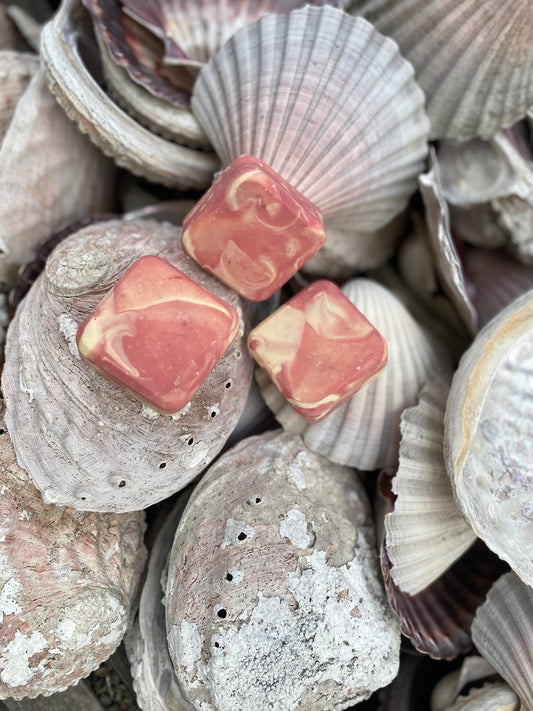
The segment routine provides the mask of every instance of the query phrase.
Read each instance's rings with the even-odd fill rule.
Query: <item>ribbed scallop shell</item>
[[[385,338],[388,348],[388,363],[384,370],[370,382],[366,384],[344,404],[318,423],[310,424],[304,421],[285,400],[281,394],[262,371],[257,372],[263,395],[279,421],[286,429],[303,433],[304,441],[309,448],[322,454],[334,461],[364,470],[372,470],[382,467],[393,466],[397,463],[400,437],[400,419],[402,411],[416,402],[419,390],[433,372],[444,373],[451,367],[445,344],[439,343],[423,330],[399,300],[383,286],[369,279],[357,278],[343,284],[342,291]]]
[[[116,220],[90,226],[65,239],[48,258],[46,268],[18,308],[8,334],[2,384],[7,406],[6,417],[18,459],[42,492],[46,502],[64,504],[87,510],[120,511],[141,509],[167,497],[193,480],[221,449],[238,420],[246,401],[253,365],[245,346],[248,324],[241,299],[185,256],[180,245],[180,229],[148,220]],[[159,254],[236,308],[241,316],[241,332],[180,414],[165,417],[142,405],[80,360],[75,343],[75,330],[132,262],[144,254]]]
[[[455,562],[476,539],[476,535],[457,507],[446,471],[443,452],[444,414],[449,388],[447,383],[438,379],[429,381],[422,391],[417,405],[404,411],[401,421],[402,439],[400,443],[399,466],[398,471],[392,483],[392,489],[396,496],[393,512],[385,517],[386,549],[392,565],[391,574],[394,581],[403,591],[412,594],[418,593],[434,581],[451,565]]]
[[[500,578],[490,590],[485,601],[478,609],[472,625],[472,636],[478,650],[490,663],[520,697],[523,711],[531,711],[533,707],[533,667],[532,663],[533,635],[533,595],[531,587],[522,582],[518,576],[513,573],[508,573]]]
[[[40,493],[32,484],[26,472],[17,465],[14,451],[2,420],[0,424],[0,465],[1,469],[0,520],[1,559],[0,589],[0,698],[20,698],[52,694],[74,684],[94,670],[113,653],[124,635],[145,559],[143,542],[144,513],[104,514],[80,512],[70,508],[43,504]]]
[[[202,189],[208,187],[218,166],[218,160],[210,153],[166,140],[150,132],[116,105],[104,91],[98,82],[98,64],[95,60],[96,48],[89,31],[86,13],[79,0],[65,0],[49,23],[43,28],[41,40],[41,55],[49,86],[64,110],[105,154],[111,156],[117,164],[150,180],[183,189]],[[183,141],[198,140],[198,128],[188,113],[182,123]]]
[[[493,551],[506,561],[527,584],[533,583],[533,291],[529,291],[514,301],[485,326],[463,357],[452,383],[445,416],[445,461],[457,501],[475,531]]]
[[[265,15],[257,22],[237,32],[203,68],[193,89],[192,108],[225,166],[244,152],[261,158],[320,208],[325,219],[352,216],[360,231],[371,231],[384,225],[403,208],[416,188],[416,177],[422,170],[427,149],[427,119],[423,108],[424,98],[412,75],[412,67],[401,57],[395,44],[375,31],[366,21],[326,6],[292,11],[289,16]]]
[[[433,0],[427,3],[416,0],[352,0],[350,8],[351,14],[361,14],[373,23],[380,31],[396,40],[402,53],[414,65],[416,77],[427,98],[427,109],[431,122],[431,138],[467,139],[477,136],[489,138],[501,127],[509,126],[524,117],[529,107],[533,105],[533,6],[530,0],[515,0],[511,3],[498,0]]]

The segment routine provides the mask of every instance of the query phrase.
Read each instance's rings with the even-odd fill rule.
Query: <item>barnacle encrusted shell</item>
[[[89,674],[111,655],[120,642],[127,627],[130,610],[145,560],[143,541],[144,513],[104,514],[81,512],[62,506],[43,505],[42,498],[25,471],[17,465],[10,438],[1,419],[0,424],[0,570],[0,698],[24,698],[61,691]]]
[[[453,380],[445,414],[445,461],[456,499],[473,529],[493,551],[506,561],[526,583],[533,584],[533,299],[532,290],[517,299],[485,326],[463,357]]]
[[[364,19],[350,17],[341,11],[325,6],[320,8],[308,7],[283,15],[267,14],[254,23],[238,31],[202,69],[194,87],[191,106],[224,166],[242,154],[254,155],[267,163],[320,209],[325,220],[352,217],[359,231],[369,232],[383,226],[402,210],[416,187],[416,177],[422,171],[427,150],[428,119],[424,111],[424,96],[413,77],[412,67],[399,53],[395,43],[381,35]]]
[[[416,0],[350,0],[350,13],[362,15],[375,24],[379,31],[393,38],[398,44],[402,53],[414,66],[416,77],[427,97],[427,109],[431,122],[431,138],[450,138],[463,140],[477,136],[490,137],[501,127],[508,126],[523,118],[533,103],[533,6],[529,0],[515,0],[511,3],[502,3],[498,0],[433,0],[427,3]]]
[[[46,268],[17,310],[7,337],[6,360],[2,381],[7,407],[6,417],[19,462],[26,469],[48,503],[64,504],[87,510],[119,511],[142,509],[166,497],[188,484],[220,451],[237,422],[245,405],[253,364],[245,346],[248,325],[241,298],[188,259],[181,249],[179,227],[147,220],[115,220],[86,227],[63,241],[47,260]],[[102,377],[79,358],[75,342],[76,329],[131,263],[143,254],[155,254],[166,259],[237,309],[242,320],[239,335],[190,401],[176,416],[162,416],[145,406]]]
[[[177,530],[169,566],[167,588],[167,623],[169,648],[179,682],[193,708],[208,711],[271,709],[275,711],[321,711],[345,708],[368,697],[372,691],[392,681],[397,671],[399,656],[399,630],[385,600],[378,574],[369,504],[355,471],[333,464],[308,450],[299,436],[277,430],[244,440],[218,460],[207,472],[192,495]]]

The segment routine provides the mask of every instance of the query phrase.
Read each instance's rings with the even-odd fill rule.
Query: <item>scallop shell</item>
[[[467,684],[495,676],[495,670],[483,657],[475,655],[465,657],[460,669],[454,671],[441,678],[435,686],[431,695],[431,711],[445,711],[456,699]]]
[[[511,4],[493,0],[435,0],[425,3],[414,0],[353,0],[349,12],[362,15],[375,24],[378,30],[396,40],[404,57],[413,64],[417,80],[427,96],[427,109],[431,122],[431,139],[449,138],[462,140],[479,136],[483,138],[491,137],[499,128],[511,125],[525,116],[529,107],[533,105],[533,6],[529,0],[516,0]]]
[[[449,387],[445,381],[436,379],[428,382],[421,392],[418,405],[403,411],[401,422],[401,439],[398,471],[392,483],[392,489],[396,496],[393,512],[386,516],[385,522],[387,554],[392,564],[391,575],[396,585],[408,594],[416,594],[432,583],[469,548],[477,537],[457,507],[446,471],[443,452],[444,414]]]
[[[445,416],[445,461],[457,501],[475,531],[497,555],[506,560],[526,583],[533,584],[533,510],[532,502],[533,463],[533,290],[517,299],[485,326],[463,357],[452,383]]]
[[[0,465],[2,482],[0,500],[0,535],[2,542],[0,588],[0,698],[18,699],[61,691],[89,674],[113,653],[125,633],[131,607],[145,559],[143,542],[144,512],[124,514],[100,514],[80,512],[66,507],[43,505],[41,496],[31,483],[26,472],[17,465],[13,448],[2,420],[0,424]]]
[[[0,54],[0,76],[2,80],[0,96],[0,146],[11,121],[17,103],[27,86],[31,78],[39,67],[39,58],[29,53],[2,50]]]
[[[524,711],[531,711],[533,707],[533,676],[531,662],[531,652],[533,645],[533,597],[531,587],[523,583],[515,573],[508,573],[497,581],[488,593],[486,601],[478,608],[472,627],[473,639],[479,652],[483,655],[519,696],[523,704],[519,707]]]
[[[8,334],[2,384],[7,405],[6,420],[12,432],[17,458],[42,492],[46,503],[59,503],[89,510],[120,511],[141,509],[171,495],[192,480],[222,448],[244,408],[252,372],[252,362],[245,345],[248,326],[240,298],[188,259],[181,249],[179,228],[150,221],[111,221],[87,227],[63,241],[48,259],[45,270],[18,308]],[[163,416],[136,401],[80,360],[75,344],[76,328],[135,259],[145,254],[156,254],[165,258],[236,308],[241,315],[241,332],[187,406],[175,416]]]
[[[427,119],[423,108],[424,98],[412,75],[412,68],[399,54],[395,44],[378,33],[363,19],[350,17],[339,10],[326,6],[293,11],[287,16],[269,14],[236,33],[209,61],[200,73],[193,91],[191,107],[225,166],[244,152],[262,159],[317,206],[325,219],[352,218],[360,231],[372,231],[384,225],[403,209],[416,187],[416,177],[422,170],[427,149]]]
[[[208,187],[218,166],[218,160],[210,153],[174,143],[157,136],[144,128],[117,106],[107,95],[97,81],[98,69],[95,59],[96,50],[88,26],[86,14],[79,0],[65,0],[51,21],[43,28],[41,42],[41,55],[49,86],[65,111],[104,153],[135,174],[172,187],[202,189]],[[182,130],[197,133],[197,127],[193,126]]]
[[[18,103],[0,151],[0,280],[13,284],[19,267],[33,258],[39,244],[57,229],[90,213],[109,209],[113,199],[114,166],[77,129],[66,117],[47,88],[41,71],[35,74]]]
[[[206,473],[192,495],[178,527],[169,564],[167,588],[167,624],[169,648],[179,682],[192,706],[212,711],[238,707],[242,711],[268,708],[286,711],[344,708],[368,697],[372,691],[390,682],[397,672],[399,657],[399,632],[385,599],[378,575],[369,502],[355,471],[333,464],[306,449],[300,437],[278,430],[244,440],[218,460]]]
[[[342,291],[384,337],[388,346],[388,362],[386,367],[376,378],[366,384],[345,403],[318,423],[310,424],[298,415],[262,371],[257,371],[257,377],[266,401],[283,427],[292,431],[302,433],[306,446],[334,461],[365,470],[397,465],[400,436],[400,419],[402,411],[416,402],[419,390],[432,372],[446,373],[450,366],[449,357],[443,344],[436,341],[423,330],[399,300],[383,286],[369,279],[357,278],[343,284]]]

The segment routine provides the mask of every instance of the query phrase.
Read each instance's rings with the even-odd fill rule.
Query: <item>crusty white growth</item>
[[[0,680],[5,684],[11,686],[21,686],[29,683],[33,676],[37,674],[41,674],[43,670],[43,664],[35,665],[30,666],[30,658],[44,651],[47,646],[47,642],[44,636],[38,631],[34,631],[29,635],[23,635],[17,629],[13,640],[6,645],[0,658]]]
[[[76,335],[78,328],[78,323],[66,313],[61,313],[58,317],[59,330],[64,336],[68,344],[70,353],[77,359],[80,359],[78,348],[76,342]]]
[[[21,608],[17,601],[17,596],[21,589],[21,583],[14,578],[10,578],[2,587],[0,593],[0,624],[3,620],[3,616],[21,612]]]
[[[280,536],[288,538],[291,543],[300,548],[306,548],[310,544],[311,540],[307,532],[307,522],[303,513],[297,509],[291,509],[280,523]]]

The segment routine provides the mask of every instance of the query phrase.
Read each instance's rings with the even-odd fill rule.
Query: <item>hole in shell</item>
[[[240,350],[236,350],[234,356],[235,354],[235,358],[237,359],[241,358],[241,352]]]
[[[214,410],[213,409],[210,413],[210,417],[213,418],[215,418],[217,414],[218,413]]]
[[[188,445],[191,446],[194,444],[194,440],[191,436],[187,442]]]
[[[217,642],[215,642],[214,645],[215,648],[219,648],[220,646],[221,645]]]
[[[226,389],[230,389],[232,386],[232,381],[230,380],[226,381],[226,382],[224,386]]]
[[[224,608],[220,608],[217,612],[217,616],[222,619],[225,619],[227,616],[227,610]]]
[[[2,435],[6,433],[6,429],[4,428],[0,428],[0,435]]]
[[[160,469],[164,469],[166,466],[166,461],[165,463],[164,461],[160,463],[159,466]]]
[[[257,504],[261,503],[262,500],[261,497],[258,497],[256,496],[253,501],[254,501],[255,504]]]
[[[125,480],[121,480],[118,485],[120,489],[121,488],[122,488],[126,486],[126,482]]]
[[[83,496],[79,498],[83,501],[87,500],[86,499],[86,498],[87,497]]]
[[[227,572],[225,577],[227,581],[231,582],[233,579],[233,575],[229,572]]]
[[[247,538],[247,534],[245,532],[241,531],[238,535],[237,537],[239,541],[243,541]]]

